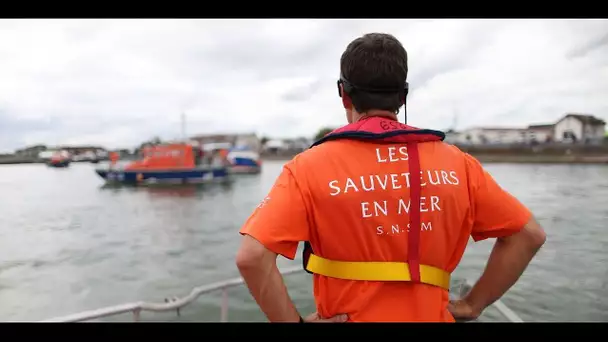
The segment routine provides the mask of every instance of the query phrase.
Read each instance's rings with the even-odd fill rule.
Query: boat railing
[[[179,315],[179,310],[195,301],[201,296],[212,292],[221,291],[221,298],[220,321],[227,322],[229,305],[228,299],[228,289],[239,286],[244,284],[244,280],[240,277],[194,288],[187,296],[180,298],[174,297],[165,299],[165,303],[158,303],[136,302],[107,307],[50,319],[41,321],[42,322],[80,322],[103,318],[127,313],[131,313],[134,321],[140,321],[142,311],[155,312],[163,312],[175,310]],[[510,322],[524,322],[521,318],[499,300],[492,305]],[[292,267],[281,270],[281,274],[285,276],[305,271],[300,267]],[[468,291],[470,285],[465,282],[459,291]]]

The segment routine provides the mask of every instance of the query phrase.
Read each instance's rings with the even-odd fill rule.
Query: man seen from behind
[[[407,54],[400,42],[392,35],[372,33],[356,39],[348,45],[341,58],[338,88],[348,124],[325,137],[287,163],[266,198],[254,211],[240,231],[243,236],[236,263],[253,297],[271,322],[390,322],[452,322],[456,319],[474,320],[515,283],[545,241],[545,234],[528,209],[498,185],[475,158],[444,142],[442,132],[409,126],[398,122],[398,114],[407,96]],[[276,264],[278,254],[294,260],[298,244],[302,241],[306,243],[303,263],[308,272],[313,273],[313,288],[317,312],[303,319],[290,298]],[[448,294],[450,275],[460,262],[470,237],[477,241],[495,237],[496,242],[483,273],[470,292],[462,299],[450,303]]]

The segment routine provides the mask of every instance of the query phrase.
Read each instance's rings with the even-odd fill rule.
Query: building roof
[[[282,140],[278,139],[274,139],[266,142],[266,147],[269,148],[278,148],[282,147],[286,145],[286,142]]]
[[[553,129],[555,125],[553,124],[537,124],[535,125],[530,125],[529,124],[528,129],[545,130],[548,130]]]
[[[38,144],[40,145],[35,145],[22,148],[17,150],[18,151],[29,151],[41,149],[46,149],[47,147],[46,145]]]
[[[577,119],[584,124],[592,125],[593,126],[597,126],[597,125],[601,126],[606,124],[607,123],[603,120],[593,116],[593,115],[569,113],[561,119],[558,122],[570,117],[570,118],[574,118]]]

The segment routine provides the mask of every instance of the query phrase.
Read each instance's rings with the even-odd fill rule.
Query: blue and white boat
[[[229,164],[230,170],[231,173],[240,174],[256,174],[261,172],[262,163],[261,161],[260,154],[256,152],[251,150],[247,147],[238,147],[231,149],[227,155],[227,159]]]
[[[202,146],[205,155],[218,155],[225,159],[228,169],[231,174],[256,174],[261,172],[261,166],[262,164],[260,154],[254,151],[247,146],[233,146],[233,144],[226,142],[217,142],[213,143],[207,143]]]

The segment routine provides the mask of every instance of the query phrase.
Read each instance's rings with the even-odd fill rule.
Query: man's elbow
[[[254,269],[258,269],[264,265],[269,260],[268,250],[260,243],[258,241],[247,235],[245,235],[236,257],[236,265],[241,273]]]
[[[539,249],[543,246],[546,241],[547,237],[545,232],[541,227],[541,231],[540,232],[536,234],[535,240],[534,240],[536,245]]]
[[[524,228],[529,241],[532,247],[536,249],[540,249],[546,241],[547,236],[544,230],[540,225],[535,219],[531,219],[530,221]]]
[[[236,260],[236,264],[237,268],[241,271],[251,269],[256,267],[259,263],[260,258],[250,251],[242,247],[241,247],[237,254]]]
[[[523,246],[527,246],[530,250],[537,251],[543,246],[546,241],[547,236],[544,230],[536,220],[533,217],[523,228],[522,230],[515,234],[502,240],[505,242],[519,244]]]

